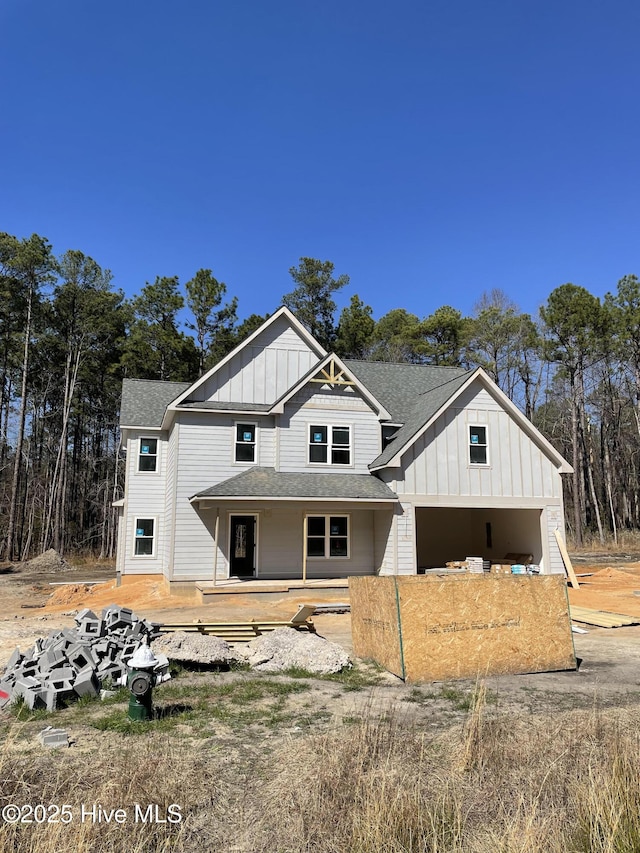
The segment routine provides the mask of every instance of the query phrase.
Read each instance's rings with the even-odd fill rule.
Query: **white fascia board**
[[[327,365],[330,361],[334,361],[349,377],[362,396],[377,413],[380,420],[389,420],[391,415],[384,407],[344,364],[340,358],[333,353],[329,353],[300,379],[288,392],[275,403],[269,411],[269,414],[283,414],[285,405],[296,393],[313,379],[315,375]]]
[[[480,380],[485,389],[489,392],[514,419],[523,430],[556,464],[560,473],[573,473],[573,468],[496,384],[486,373],[482,368],[478,367],[467,380],[416,433],[409,439],[405,443],[387,463],[368,469],[373,472],[387,468],[400,468],[402,456],[410,446],[422,436],[427,430],[469,387],[475,380]]]
[[[136,426],[126,425],[128,426],[121,425],[119,428],[121,432],[136,430],[134,431],[155,432],[162,432],[162,426],[158,427],[157,426],[151,427],[142,425]]]
[[[236,354],[249,345],[262,332],[282,316],[286,317],[298,333],[318,356],[320,358],[326,355],[326,351],[300,322],[286,306],[282,306],[248,337],[244,340],[200,378],[168,405],[163,421],[162,428],[167,429],[172,413],[176,411],[179,404],[191,394],[233,358]]]
[[[248,495],[244,496],[216,496],[202,497],[194,496],[188,500],[192,505],[201,504],[207,507],[214,507],[229,502],[291,502],[347,504],[363,504],[380,503],[385,504],[389,503],[394,504],[398,503],[399,498],[355,498],[321,497],[261,496]]]
[[[111,506],[116,508],[123,507],[125,504],[125,500],[126,499],[122,498],[121,499],[114,501],[112,501]]]

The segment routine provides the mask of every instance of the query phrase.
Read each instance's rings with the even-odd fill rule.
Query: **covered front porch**
[[[345,589],[348,576],[374,574],[380,569],[398,497],[376,477],[347,474],[285,474],[262,468],[254,468],[198,494],[191,499],[192,506],[205,528],[211,532],[211,561],[208,576],[195,578],[204,595],[215,594],[219,586],[232,596],[235,590],[247,592],[249,583],[268,582],[279,593],[313,584],[319,589],[330,587]],[[172,582],[181,580],[174,575]]]

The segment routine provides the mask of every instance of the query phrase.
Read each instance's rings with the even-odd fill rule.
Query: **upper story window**
[[[309,462],[317,464],[351,465],[351,426],[314,425],[309,426]]]
[[[256,463],[256,424],[250,423],[236,423],[235,450],[234,460],[238,463]]]
[[[395,437],[400,428],[398,425],[392,425],[384,424],[381,426],[382,442],[382,449],[384,450],[387,446]]]
[[[138,468],[138,472],[157,472],[158,450],[158,438],[153,438],[141,437],[139,445]]]
[[[469,426],[469,462],[472,464],[484,465],[488,464],[487,428],[484,426]]]

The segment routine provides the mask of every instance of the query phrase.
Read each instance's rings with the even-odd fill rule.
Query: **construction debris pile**
[[[218,637],[177,631],[160,637],[153,642],[152,648],[155,654],[166,656],[171,660],[210,666],[230,665],[239,662],[245,662],[253,669],[264,672],[281,672],[295,667],[316,674],[327,674],[336,673],[352,665],[349,657],[342,647],[323,638],[314,633],[300,632],[289,627],[281,627],[256,638],[246,644],[236,644],[233,649],[225,640]]]
[[[132,610],[112,604],[102,610],[101,618],[87,608],[75,615],[76,628],[66,628],[51,634],[46,638],[36,640],[35,644],[23,654],[16,647],[0,680],[0,709],[21,697],[29,709],[45,708],[49,711],[55,710],[59,704],[81,696],[97,696],[105,682],[113,684],[126,684],[127,663],[139,647],[152,641],[158,635],[158,626],[135,615]],[[169,660],[164,656],[157,654],[158,660],[155,670],[158,681],[168,680]]]

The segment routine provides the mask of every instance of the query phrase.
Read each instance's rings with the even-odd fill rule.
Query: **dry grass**
[[[573,536],[568,532],[567,537],[567,547],[573,553],[587,556],[591,554],[610,554],[612,557],[619,554],[630,554],[635,555],[640,554],[640,530],[620,530],[617,535],[617,541],[614,541],[613,535],[609,532],[605,533],[605,542],[601,542],[597,533],[586,531],[583,535],[583,542],[581,546],[577,547]]]
[[[640,711],[591,709],[547,716],[504,716],[486,708],[484,686],[479,684],[463,726],[433,734],[410,725],[402,707],[390,708],[382,714],[371,711],[360,722],[335,726],[320,735],[303,734],[225,743],[214,737],[195,746],[176,732],[133,738],[102,732],[93,754],[77,749],[45,752],[18,738],[18,723],[10,732],[0,757],[0,804],[70,803],[74,819],[69,823],[0,826],[0,851],[102,853],[108,851],[209,851],[213,853],[502,853],[629,853],[640,849]],[[173,824],[134,822],[135,803],[158,804],[161,816],[172,802],[180,806],[183,821]],[[128,819],[123,825],[79,819],[81,805],[126,809]]]

